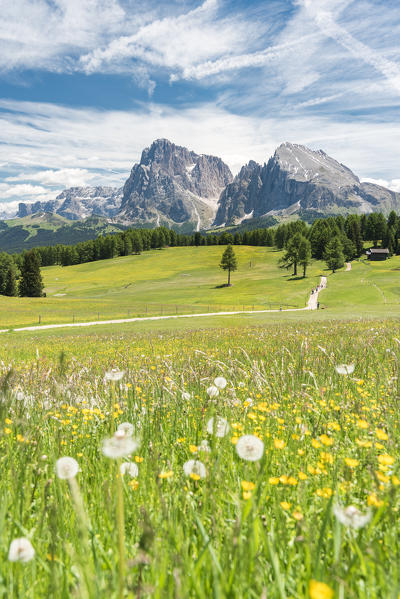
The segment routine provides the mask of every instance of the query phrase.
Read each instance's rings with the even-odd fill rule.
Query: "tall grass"
[[[49,597],[261,598],[398,598],[400,591],[398,511],[400,505],[398,364],[400,344],[400,324],[395,321],[369,323],[323,324],[140,335],[117,334],[86,338],[34,338],[26,345],[17,340],[1,353],[0,456],[0,597],[38,598]],[[128,459],[139,467],[138,477],[120,474],[117,462],[102,455],[102,443],[124,422],[130,422],[141,445]],[[261,460],[252,462],[240,458],[234,446],[243,434],[259,436],[265,444]],[[35,549],[35,557],[27,563],[11,563],[7,558],[11,540],[27,536]],[[81,467],[72,486],[55,476],[55,463],[62,455],[74,457]],[[342,524],[336,514],[350,505],[371,518],[359,529]],[[207,422],[218,415],[229,421],[229,433],[221,438],[207,432]],[[206,468],[206,478],[186,475],[182,466],[191,459],[200,460]],[[227,386],[214,398],[207,390],[218,375],[227,379]],[[109,382],[104,373],[118,367],[125,372],[121,381]],[[354,373],[340,376],[335,368],[340,364],[355,364]]]

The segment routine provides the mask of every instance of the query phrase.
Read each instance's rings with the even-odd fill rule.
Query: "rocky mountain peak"
[[[229,168],[220,158],[214,156],[200,155],[184,147],[176,145],[165,139],[158,139],[142,152],[140,163],[134,166],[128,179],[125,184],[121,209],[122,217],[132,222],[143,223],[152,222],[156,224],[180,225],[189,221],[198,229],[211,225],[216,212],[218,198],[222,190],[233,178]]]

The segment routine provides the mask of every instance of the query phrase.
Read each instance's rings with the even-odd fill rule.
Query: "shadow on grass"
[[[220,289],[228,287],[231,287],[232,285],[233,284],[229,284],[229,286],[226,282],[225,284],[218,285],[212,288],[216,289]]]

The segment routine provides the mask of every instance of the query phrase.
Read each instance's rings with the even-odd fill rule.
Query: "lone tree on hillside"
[[[237,270],[237,260],[233,248],[230,243],[225,250],[222,256],[220,264],[220,268],[224,270],[228,270],[228,279],[227,286],[231,286],[230,279],[230,275],[231,271]]]
[[[19,282],[19,295],[22,297],[41,297],[43,294],[43,283],[40,268],[40,258],[38,254],[35,250],[30,250],[23,256],[23,260],[21,266],[21,274]]]
[[[328,243],[325,250],[324,259],[329,269],[331,269],[333,273],[339,268],[343,267],[345,259],[343,251],[343,246],[339,237],[335,235]]]

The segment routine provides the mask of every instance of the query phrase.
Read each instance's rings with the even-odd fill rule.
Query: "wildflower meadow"
[[[0,358],[0,463],[0,598],[142,598],[373,599],[398,599],[400,592],[399,538],[397,522],[400,504],[399,387],[400,324],[397,320],[272,324],[262,327],[176,331],[60,333],[4,337]]]

